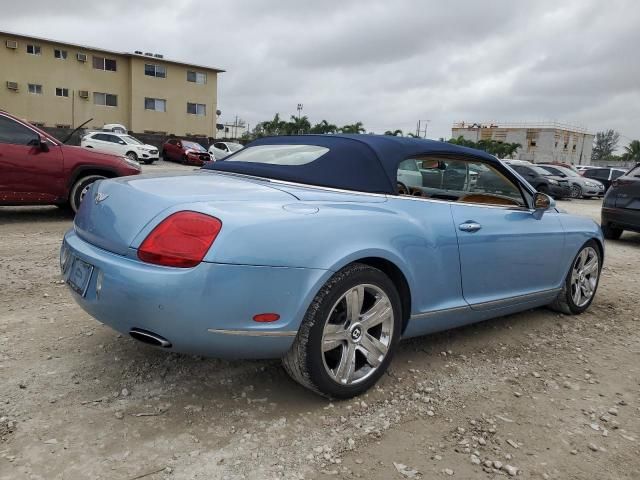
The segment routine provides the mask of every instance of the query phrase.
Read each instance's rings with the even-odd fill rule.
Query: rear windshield
[[[330,150],[324,147],[311,145],[259,145],[246,148],[223,160],[226,162],[232,162],[236,161],[254,163],[281,165],[304,165],[312,162],[328,152]]]

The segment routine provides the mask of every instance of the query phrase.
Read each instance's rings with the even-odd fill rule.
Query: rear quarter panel
[[[332,274],[348,264],[364,258],[375,257],[391,261],[404,274],[412,293],[412,313],[455,307],[465,304],[462,298],[457,240],[448,204],[394,199],[380,202],[380,197],[374,197],[377,203],[355,202],[306,201],[288,204],[276,203],[229,202],[203,203],[189,207],[219,217],[223,223],[222,230],[204,261],[208,262],[322,269],[328,272],[314,287],[313,296]],[[147,233],[142,231],[134,243],[139,244]]]

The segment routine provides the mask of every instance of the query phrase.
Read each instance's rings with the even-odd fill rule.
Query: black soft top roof
[[[224,160],[213,162],[202,168],[250,175],[319,186],[374,193],[383,193],[394,194],[396,190],[396,177],[399,163],[408,158],[430,154],[445,154],[472,155],[490,163],[498,163],[497,159],[485,152],[438,141],[401,137],[362,134],[360,135],[308,135],[265,137],[250,143],[247,147],[263,145],[313,145],[328,148],[328,152],[310,163],[301,165],[286,165]]]

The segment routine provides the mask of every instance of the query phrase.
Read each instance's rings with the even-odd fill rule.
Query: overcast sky
[[[558,121],[581,125],[593,131],[612,128],[622,132],[621,145],[640,136],[640,3],[636,0],[493,1],[455,0],[444,1],[360,0],[270,0],[201,1],[177,0],[113,0],[94,2],[83,0],[41,0],[4,3],[0,20],[0,29],[123,51],[141,50],[161,53],[170,58],[214,66],[228,71],[220,76],[218,96],[223,121],[232,121],[236,114],[252,125],[278,112],[287,119],[301,102],[312,123],[325,119],[338,125],[363,121],[367,130],[381,133],[390,128],[414,132],[417,120],[430,120],[428,137],[450,137],[453,121]]]

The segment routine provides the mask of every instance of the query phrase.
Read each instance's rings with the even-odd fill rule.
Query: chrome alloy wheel
[[[325,324],[322,336],[322,353],[324,366],[331,379],[342,385],[350,385],[358,383],[372,375],[384,360],[391,344],[395,321],[392,304],[386,293],[377,286],[369,284],[361,284],[350,289],[333,305]]]
[[[598,277],[600,272],[598,255],[593,247],[587,246],[580,253],[577,257],[572,268],[571,281],[571,294],[573,301],[577,307],[581,307],[587,304],[594,294],[598,281]]]

